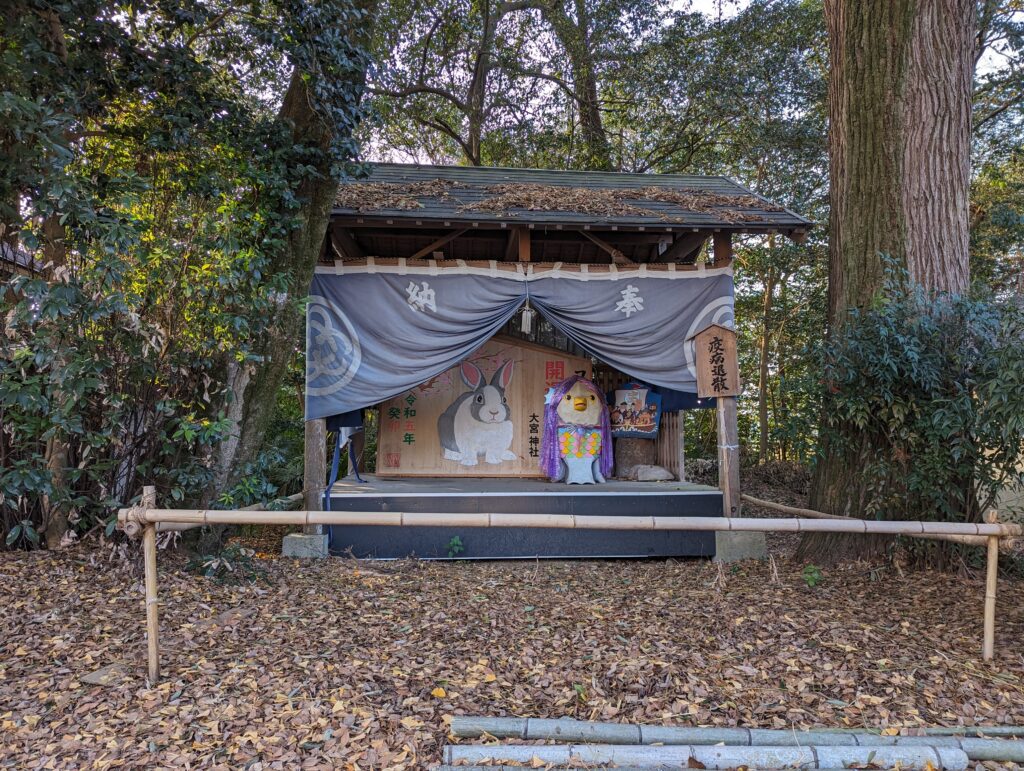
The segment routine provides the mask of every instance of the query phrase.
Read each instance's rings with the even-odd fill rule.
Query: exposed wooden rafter
[[[705,231],[680,233],[669,247],[657,257],[656,262],[677,263],[692,263],[710,234]]]
[[[358,243],[348,229],[342,228],[335,226],[330,229],[330,238],[331,244],[336,252],[340,255],[342,259],[362,259],[366,256]]]
[[[470,228],[464,228],[447,234],[433,241],[410,256],[409,259],[417,259],[431,254],[460,236],[467,232]]]
[[[635,263],[622,252],[615,247],[585,230],[579,231],[579,233],[611,256],[613,263],[620,265],[631,265]]]

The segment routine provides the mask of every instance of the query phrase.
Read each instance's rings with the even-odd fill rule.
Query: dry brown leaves
[[[362,213],[384,209],[411,210],[423,207],[418,199],[431,197],[447,199],[453,183],[447,180],[436,179],[417,183],[357,183],[340,185],[335,201],[335,205],[342,208],[350,208]]]
[[[801,564],[781,561],[776,582],[767,564],[751,563],[724,570],[705,562],[542,562],[457,564],[264,561],[271,582],[262,586],[221,586],[182,571],[180,559],[160,553],[164,680],[153,689],[145,681],[144,609],[138,572],[90,562],[88,551],[0,555],[0,768],[421,768],[439,762],[447,715],[466,714],[565,717],[687,725],[876,727],[1024,722],[1024,582],[1001,582],[996,664],[980,662],[982,581],[926,572],[873,580],[859,567],[825,572],[824,582],[812,591],[800,579]],[[83,684],[83,676],[119,662],[128,668],[107,686]]]
[[[643,206],[645,202],[661,202],[674,204],[684,211],[713,214],[727,222],[760,221],[764,217],[748,210],[782,211],[781,207],[770,204],[752,195],[724,195],[693,189],[656,187],[632,188],[589,188],[519,183],[486,186],[489,196],[480,200],[461,204],[458,211],[477,211],[506,216],[514,210],[541,211],[557,211],[608,217],[623,216],[655,216],[666,221],[679,219]],[[419,198],[434,197],[449,201],[454,183],[447,180],[436,179],[417,183],[366,183],[341,185],[335,205],[363,213],[384,209],[412,210],[423,207]]]
[[[657,216],[668,221],[677,219],[644,207],[642,203],[654,201],[671,203],[686,211],[713,214],[728,222],[756,221],[764,218],[743,209],[753,209],[778,211],[782,209],[749,195],[731,196],[690,189],[657,187],[605,189],[527,184],[506,184],[487,187],[492,196],[462,207],[467,210],[487,211],[498,214],[506,213],[514,209],[524,209],[534,211],[559,211],[606,216]]]

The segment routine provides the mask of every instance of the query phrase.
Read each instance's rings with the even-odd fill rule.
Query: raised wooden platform
[[[535,479],[444,479],[440,478],[394,479],[369,476],[365,485],[348,478],[335,484],[330,493],[330,508],[335,511],[482,512],[636,516],[661,515],[721,517],[723,496],[717,488],[683,482],[611,482],[601,485],[568,485]],[[458,537],[463,547],[457,558],[514,558],[714,556],[715,534],[708,532],[658,532],[511,528],[465,529],[438,527],[331,526],[330,549],[333,554],[352,554],[358,557],[387,559],[414,556],[426,559],[449,559],[453,538]]]

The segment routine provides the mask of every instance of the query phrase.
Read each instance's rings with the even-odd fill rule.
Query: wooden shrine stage
[[[570,485],[529,478],[381,478],[369,475],[365,485],[348,478],[336,483],[330,491],[331,511],[370,512],[516,513],[636,516],[722,516],[722,494],[717,488],[685,482],[640,482],[612,481],[599,485]],[[448,559],[454,538],[458,538],[464,549],[454,557],[482,559],[714,556],[716,535],[712,532],[575,530],[566,529],[417,527],[361,526],[333,526],[329,528],[331,553],[365,558],[392,559],[414,556],[425,559]]]

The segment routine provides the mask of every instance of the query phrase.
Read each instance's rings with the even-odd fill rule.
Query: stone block
[[[716,547],[714,560],[718,562],[727,563],[750,559],[766,559],[767,553],[765,533],[752,531],[717,531],[716,536]]]
[[[294,533],[284,536],[282,552],[283,556],[307,559],[321,559],[328,557],[328,534],[314,534]]]
[[[674,475],[666,469],[660,466],[654,465],[639,465],[634,468],[636,480],[642,482],[671,481],[675,479]]]
[[[639,465],[650,465],[656,463],[656,448],[655,441],[651,439],[623,437],[613,440],[614,446],[615,476],[621,479],[635,479],[635,467]]]

